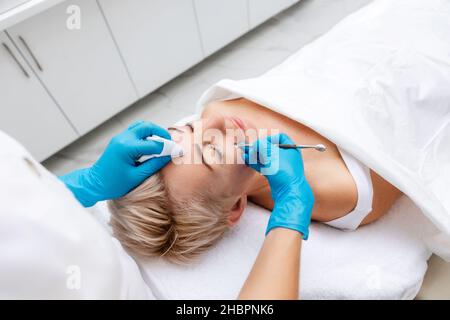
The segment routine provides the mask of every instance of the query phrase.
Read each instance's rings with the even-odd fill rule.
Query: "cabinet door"
[[[291,5],[296,1],[290,0],[249,0],[249,11],[250,27],[253,28],[265,21],[269,18],[275,15],[284,9]]]
[[[15,48],[4,33],[0,31],[0,129],[13,137],[23,144],[33,155],[37,160],[42,160],[77,138],[76,133],[55,103]]]
[[[209,55],[216,51],[237,38],[249,30],[248,13],[248,9],[247,0],[195,0],[195,5],[200,32],[203,46],[206,55]]]
[[[8,32],[44,84],[79,132],[83,134],[92,129],[118,112],[136,100],[137,96],[119,53],[96,1],[88,0],[70,0],[60,4],[9,29]]]
[[[166,82],[200,61],[203,57],[198,29],[192,0],[98,0],[101,6],[134,81],[141,97],[146,95]]]

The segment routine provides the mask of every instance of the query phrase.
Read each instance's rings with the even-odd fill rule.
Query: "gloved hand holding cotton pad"
[[[163,143],[163,148],[159,154],[150,155],[142,156],[137,162],[142,163],[150,159],[154,158],[158,158],[167,156],[171,156],[172,159],[177,158],[184,156],[184,149],[177,143],[171,140],[169,140],[155,135],[150,137],[146,138],[146,140],[151,140]]]

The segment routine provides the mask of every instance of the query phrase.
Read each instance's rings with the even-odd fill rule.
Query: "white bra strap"
[[[358,196],[357,205],[353,211],[342,217],[326,223],[326,224],[340,229],[351,230],[356,230],[367,215],[372,211],[373,191],[373,187],[370,173],[370,169],[355,158],[339,148],[339,150],[345,163],[357,186]]]

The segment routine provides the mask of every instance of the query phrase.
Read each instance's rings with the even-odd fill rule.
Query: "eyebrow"
[[[171,131],[170,130],[181,132],[185,132],[184,131],[176,127],[169,127],[167,130]]]

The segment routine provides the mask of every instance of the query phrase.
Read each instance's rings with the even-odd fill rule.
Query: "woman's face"
[[[242,150],[235,145],[238,143],[255,141],[258,137],[252,137],[252,132],[257,130],[247,121],[237,118],[219,116],[211,118],[203,119],[190,123],[186,126],[169,128],[172,139],[184,148],[184,157],[174,159],[162,171],[166,184],[178,197],[189,198],[193,191],[201,192],[202,188],[206,188],[211,192],[217,192],[225,197],[240,196],[246,192],[250,184],[250,179],[255,173],[252,169],[248,168],[242,160]]]

